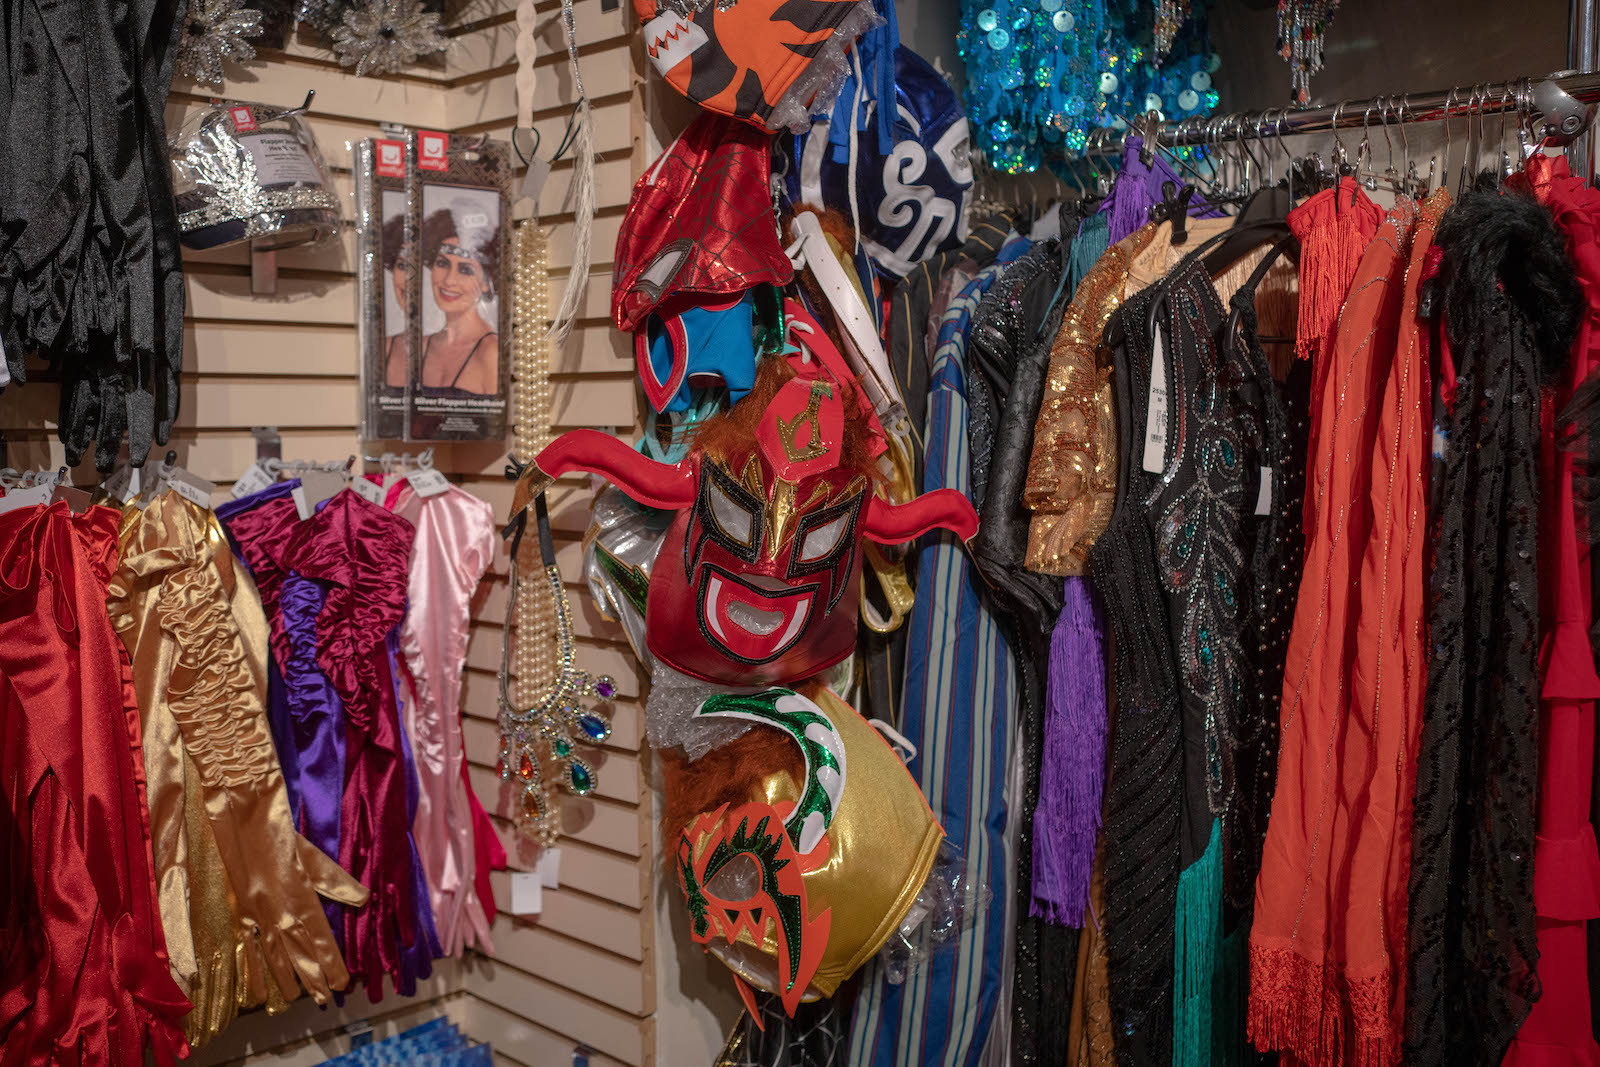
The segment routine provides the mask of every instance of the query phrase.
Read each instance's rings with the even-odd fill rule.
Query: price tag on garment
[[[209,510],[214,490],[214,484],[186,470],[179,468],[174,468],[168,471],[166,486],[185,499]]]
[[[372,481],[359,475],[351,481],[351,487],[357,495],[378,506],[383,507],[385,496],[384,488],[380,483]]]
[[[340,474],[327,471],[308,471],[301,476],[300,485],[296,491],[296,504],[302,519],[309,518],[323,501],[330,499],[343,491],[346,486],[345,478]]]
[[[124,464],[119,466],[107,477],[102,486],[107,495],[125,504],[138,494],[142,480],[140,469]]]
[[[1263,465],[1260,469],[1260,482],[1254,510],[1256,516],[1270,516],[1272,504],[1272,479],[1273,467]]]
[[[561,857],[561,851],[559,847],[547,847],[541,853],[536,865],[536,872],[540,877],[542,888],[559,889],[559,876]]]
[[[47,483],[26,488],[12,489],[0,498],[0,514],[32,505],[50,503],[55,488],[52,484]]]
[[[427,468],[409,472],[405,477],[419,497],[426,498],[448,492],[451,484],[442,472],[432,468]]]
[[[309,519],[314,512],[315,505],[309,502],[303,484],[294,487],[291,492],[291,496],[295,504],[299,519],[303,521]]]
[[[539,872],[517,872],[512,875],[512,893],[511,914],[519,916],[540,914],[542,910],[542,899],[543,885]]]
[[[234,499],[239,499],[261,491],[274,484],[275,478],[261,461],[257,461],[245,470],[234,483],[230,491],[230,496]]]
[[[1164,339],[1158,328],[1155,334],[1151,365],[1142,467],[1145,472],[1160,474],[1165,468],[1168,427],[1168,378],[1164,352]]]

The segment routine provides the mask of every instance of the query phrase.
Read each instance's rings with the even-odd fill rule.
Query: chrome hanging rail
[[[1284,108],[1214,115],[1152,125],[1137,121],[1148,141],[1152,132],[1159,146],[1172,148],[1271,138],[1386,125],[1425,123],[1463,116],[1525,113],[1538,119],[1540,134],[1550,136],[1556,143],[1565,144],[1588,128],[1600,95],[1600,72],[1564,72],[1544,77],[1420,92],[1400,93],[1309,108]],[[1103,156],[1119,154],[1124,138],[1136,130],[1117,131],[1103,128],[1092,133],[1083,155]]]

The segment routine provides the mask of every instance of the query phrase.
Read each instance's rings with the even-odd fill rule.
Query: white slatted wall
[[[640,698],[643,681],[617,627],[595,614],[581,581],[578,541],[589,514],[587,483],[572,479],[551,494],[560,560],[575,611],[582,665],[619,682],[613,735],[597,762],[601,781],[593,799],[567,799],[560,890],[545,891],[539,919],[515,919],[503,911],[494,926],[495,956],[443,962],[413,1000],[390,995],[374,1006],[358,991],[343,1008],[320,1010],[304,998],[277,1019],[251,1012],[191,1063],[313,1064],[349,1048],[343,1027],[365,1020],[387,1034],[445,1011],[471,1035],[492,1043],[499,1063],[566,1067],[576,1044],[588,1045],[593,1067],[646,1067],[656,1062],[650,807]],[[219,484],[219,495],[256,456],[251,425],[277,424],[286,459],[332,459],[355,453],[358,391],[353,233],[334,246],[280,253],[276,295],[251,296],[248,251],[242,247],[185,255],[188,301],[182,409],[172,444],[182,465]],[[476,0],[456,22],[458,34],[442,68],[419,67],[404,76],[357,79],[339,67],[325,50],[298,42],[240,69],[220,92],[179,79],[169,102],[168,128],[215,95],[288,106],[316,88],[311,122],[352,217],[348,142],[376,134],[382,120],[508,139],[516,114],[514,19],[511,0]],[[602,12],[600,0],[575,0],[583,80],[594,110],[598,214],[592,234],[593,260],[582,319],[552,365],[554,427],[634,427],[636,418],[631,352],[607,321],[612,251],[634,176],[642,169],[638,60],[631,43],[631,4]],[[465,738],[473,782],[486,808],[510,812],[496,777],[496,676],[507,587],[502,557],[477,593],[464,687]],[[13,466],[56,466],[62,454],[53,437],[58,395],[53,385],[37,383],[0,394],[0,424]],[[561,140],[573,95],[558,2],[540,0],[535,117],[546,157]],[[503,445],[439,446],[437,465],[505,514],[511,487],[502,479]],[[541,201],[552,231],[553,288],[563,285],[572,256],[572,218],[559,210],[573,171],[570,158],[556,166]],[[532,859],[500,817],[498,824],[515,868],[529,869]],[[510,872],[495,875],[496,899],[509,905]],[[95,478],[87,463],[73,479],[87,485]]]

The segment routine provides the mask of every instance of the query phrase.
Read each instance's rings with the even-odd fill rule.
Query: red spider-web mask
[[[770,138],[749,126],[709,114],[700,115],[636,184],[616,244],[612,318],[619,331],[638,331],[652,312],[668,317],[698,304],[723,302],[761,284],[783,286],[793,278],[793,268],[780,243],[770,200]]]

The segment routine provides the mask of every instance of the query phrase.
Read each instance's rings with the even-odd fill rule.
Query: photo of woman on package
[[[419,397],[447,399],[496,395],[500,391],[499,306],[498,280],[501,242],[500,197],[497,191],[434,186],[425,187],[420,239],[423,307],[423,347],[412,390]]]
[[[395,389],[404,389],[407,383],[408,359],[407,329],[410,314],[409,259],[404,241],[406,196],[401,191],[384,191],[383,196],[384,219],[380,244],[384,299],[384,386]]]

